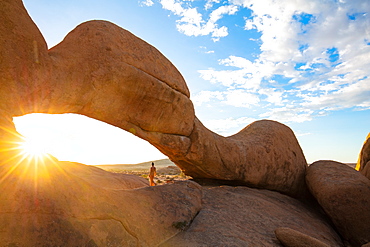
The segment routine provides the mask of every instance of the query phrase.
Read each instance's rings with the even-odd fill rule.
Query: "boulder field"
[[[233,136],[223,137],[205,128],[195,115],[188,88],[180,72],[157,49],[115,24],[105,21],[89,21],[81,24],[69,33],[61,43],[49,50],[41,33],[28,14],[21,0],[0,0],[0,190],[0,246],[308,246],[361,246],[370,242],[369,235],[370,180],[366,177],[369,164],[367,143],[363,149],[360,172],[334,161],[321,161],[308,166],[298,141],[290,128],[278,122],[267,120],[256,121]],[[213,181],[214,185],[201,185],[193,181],[185,181],[161,186],[149,187],[144,179],[128,175],[110,173],[97,168],[69,162],[61,162],[52,157],[40,162],[22,156],[18,146],[22,138],[16,131],[11,117],[24,115],[30,113],[76,113],[100,120],[125,130],[149,142],[168,157],[186,174],[198,181]]]

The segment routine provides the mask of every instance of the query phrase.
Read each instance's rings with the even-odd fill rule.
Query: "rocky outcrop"
[[[2,165],[0,172],[1,181],[0,208],[0,241],[2,246],[155,246],[179,233],[181,229],[174,227],[180,223],[190,223],[201,208],[202,189],[199,185],[191,181],[179,182],[169,185],[150,187],[142,184],[142,180],[136,176],[136,185],[141,188],[131,189],[134,183],[132,178],[125,179],[126,175],[118,175],[97,168],[65,162],[46,161],[43,165],[38,164],[37,173],[33,163],[21,162],[17,167]],[[121,183],[122,180],[132,181],[130,184]]]
[[[366,177],[370,180],[370,160],[362,167],[364,167],[360,172]]]
[[[370,133],[369,133],[365,141],[360,153],[358,163],[356,168],[364,175],[369,179],[370,179]]]
[[[317,239],[290,228],[284,227],[282,227],[275,230],[275,234],[278,240],[286,247],[330,247],[330,245],[328,245],[318,240]]]
[[[184,156],[177,156],[171,157],[176,164],[183,168],[192,176],[196,178],[209,178],[223,180],[237,181],[242,184],[278,191],[296,197],[306,197],[307,194],[304,179],[307,164],[305,158],[297,140],[289,127],[274,121],[264,120],[254,122],[235,135],[226,138],[218,135],[208,130],[196,119],[193,132],[190,137],[191,145],[189,152]]]
[[[195,116],[193,105],[189,98],[189,91],[183,78],[176,68],[156,49],[127,31],[107,21],[91,21],[81,24],[68,34],[62,42],[49,50],[41,34],[26,12],[20,0],[2,0],[0,11],[2,18],[0,30],[0,82],[2,86],[0,90],[0,113],[7,118],[35,112],[48,113],[76,113],[94,118],[124,129],[151,143],[178,165],[186,174],[196,178],[210,178],[237,181],[254,187],[270,189],[297,197],[307,194],[303,178],[307,164],[302,151],[293,133],[288,127],[273,121],[259,121],[250,125],[236,135],[224,138],[206,129]]]
[[[306,179],[309,189],[327,214],[331,219],[338,231],[346,242],[350,243],[353,246],[360,246],[370,241],[370,180],[360,173],[344,164],[332,161],[318,161],[309,166],[307,173]]]
[[[306,235],[307,239],[312,238],[329,246],[342,246],[341,238],[338,235],[327,222],[324,217],[293,198],[271,191],[254,189],[243,187],[217,186],[219,187],[204,187],[203,194],[203,205],[202,209],[189,227],[161,245],[161,247],[174,246],[184,247],[201,246],[281,246],[280,242],[275,236],[275,230],[282,227],[287,227]]]

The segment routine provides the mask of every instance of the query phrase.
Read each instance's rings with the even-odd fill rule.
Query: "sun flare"
[[[0,178],[0,184],[5,181],[10,177],[16,177],[22,179],[30,179],[34,180],[35,189],[37,189],[38,183],[42,180],[46,181],[50,176],[50,171],[54,169],[55,171],[55,167],[59,169],[57,161],[53,156],[49,154],[50,146],[48,142],[45,142],[42,135],[32,136],[33,138],[23,136],[12,128],[7,128],[1,125],[0,128],[5,138],[1,142],[0,151],[1,157],[0,164],[2,171]]]
[[[20,143],[20,148],[22,152],[22,154],[31,158],[36,158],[41,159],[48,155],[47,148],[46,144],[42,141],[43,140],[32,138],[34,139],[25,139],[24,142]]]

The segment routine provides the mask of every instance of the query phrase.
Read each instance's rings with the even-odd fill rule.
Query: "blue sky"
[[[363,143],[370,130],[370,1],[364,0],[227,0],[181,0],[85,0],[73,1],[23,0],[27,10],[43,34],[50,48],[60,42],[68,32],[82,22],[95,19],[108,20],[128,30],[157,48],[177,67],[184,77],[190,90],[197,117],[210,129],[224,136],[232,135],[253,121],[261,119],[272,119],[286,124],[295,132],[308,162],[324,159],[330,159],[342,162],[356,162]],[[115,154],[106,155],[102,152],[80,151],[80,163],[124,163],[127,155]],[[82,157],[84,152],[98,154],[85,161]],[[109,138],[107,133],[105,139],[96,143],[107,143]],[[117,156],[114,161],[102,159],[113,156]]]

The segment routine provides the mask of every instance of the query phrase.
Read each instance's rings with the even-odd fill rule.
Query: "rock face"
[[[1,58],[0,63],[0,112],[6,123],[8,129],[15,129],[9,121],[12,117],[36,112],[47,113],[76,113],[100,120],[126,130],[151,143],[178,165],[186,174],[198,178],[208,178],[228,180],[236,180],[247,185],[274,190],[297,197],[304,196],[307,191],[303,180],[307,164],[302,151],[293,133],[288,127],[273,121],[259,121],[252,124],[234,136],[224,138],[206,129],[195,116],[193,105],[189,98],[189,91],[183,78],[176,68],[156,49],[127,31],[109,22],[103,21],[91,21],[81,24],[68,34],[62,42],[49,50],[41,34],[26,12],[21,0],[1,0],[0,49]]]
[[[369,179],[370,179],[370,159],[364,166],[364,167],[360,172]]]
[[[185,157],[175,156],[172,158],[174,162],[187,171],[195,178],[210,178],[224,180],[238,181],[254,187],[263,188],[274,190],[297,197],[305,197],[306,195],[304,176],[307,164],[302,151],[292,131],[286,126],[275,121],[263,120],[254,122],[235,135],[226,138],[209,131],[196,119],[193,132],[190,137],[192,144],[188,153]]]
[[[196,217],[189,228],[170,239],[161,245],[161,247],[174,246],[184,247],[207,246],[281,246],[280,242],[275,236],[274,232],[277,228],[286,227],[293,229],[307,236],[307,238],[313,238],[320,242],[329,246],[342,246],[341,239],[321,215],[310,209],[300,202],[292,198],[273,191],[261,190],[244,187],[236,187],[225,186],[221,187],[214,187],[204,188],[203,195],[203,205],[202,209]]]
[[[275,234],[278,240],[286,247],[330,247],[330,246],[314,238],[293,229],[285,227],[282,227],[275,230]]]
[[[369,133],[363,146],[361,150],[357,167],[360,172],[368,178],[370,179],[370,133]]]
[[[98,168],[65,162],[61,163],[48,161],[40,165],[36,174],[33,164],[21,163],[16,167],[2,166],[0,171],[1,179],[0,188],[2,192],[0,196],[0,241],[2,246],[155,246],[182,231],[174,226],[180,222],[190,223],[201,208],[202,189],[198,184],[188,181],[163,186],[149,187],[138,177],[135,182],[130,176],[127,180],[125,175],[119,175],[104,171]],[[123,180],[132,182],[128,184],[121,183]]]
[[[344,164],[332,161],[318,161],[309,166],[306,177],[306,179],[310,190],[319,203],[330,218],[345,241],[350,243],[353,246],[358,246],[370,242],[370,180],[360,173]]]

